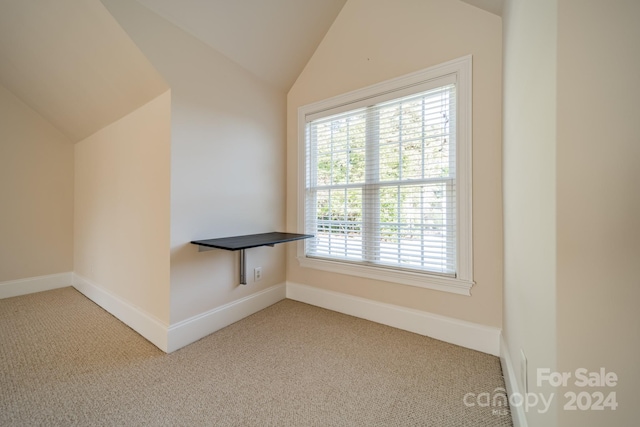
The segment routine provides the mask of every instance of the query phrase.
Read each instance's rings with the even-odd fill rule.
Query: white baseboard
[[[168,325],[125,300],[111,293],[98,284],[93,282],[88,279],[77,274],[74,274],[73,286],[80,292],[111,314],[130,327],[163,351],[167,352],[167,335]]]
[[[371,300],[300,284],[287,282],[286,293],[287,298],[372,321],[423,335],[468,348],[497,356],[500,356],[500,329],[417,310]]]
[[[277,285],[185,320],[169,326],[155,317],[106,290],[101,286],[75,273],[73,285],[76,289],[144,337],[166,353],[170,353],[198,340],[218,330],[238,321],[279,301],[285,299],[286,293],[284,284]]]
[[[501,336],[500,347],[500,360],[508,396],[511,396],[515,393],[522,395],[517,379],[517,375],[507,346],[503,336]],[[510,408],[514,427],[527,427],[526,417],[524,412],[523,405],[518,405],[518,406]]]
[[[0,282],[0,299],[8,298],[28,294],[71,286],[73,281],[73,272],[62,273],[28,278],[2,282]]]
[[[398,328],[501,357],[507,388],[512,382],[518,390],[508,353],[505,359],[506,346],[502,345],[503,353],[501,355],[500,330],[495,328],[421,311],[290,282],[277,285],[169,326],[155,317],[108,291],[103,287],[82,276],[70,272],[4,282],[0,283],[0,299],[69,286],[72,286],[165,352],[170,353],[280,301],[287,298]]]
[[[270,306],[286,298],[286,289],[284,284],[279,284],[243,298],[174,324],[169,327],[168,332],[168,341],[167,352],[172,352],[187,345],[261,310]]]

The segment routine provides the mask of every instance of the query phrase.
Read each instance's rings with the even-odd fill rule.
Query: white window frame
[[[298,109],[298,199],[297,223],[298,232],[305,232],[306,136],[306,123],[308,117],[330,109],[347,111],[367,104],[373,98],[392,93],[397,93],[399,97],[406,93],[411,93],[413,87],[424,84],[431,80],[451,76],[455,77],[457,98],[456,139],[456,240],[456,277],[445,276],[427,272],[419,272],[379,266],[365,265],[333,260],[306,257],[304,241],[297,242],[297,258],[301,267],[316,269],[442,291],[469,296],[473,283],[472,200],[472,56],[468,55],[451,61],[325,100],[303,106]]]

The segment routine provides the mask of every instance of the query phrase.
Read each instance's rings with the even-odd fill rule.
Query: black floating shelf
[[[270,232],[266,233],[238,236],[201,240],[191,241],[192,244],[198,245],[200,251],[212,249],[220,249],[232,251],[240,251],[240,283],[246,286],[246,274],[245,249],[247,249],[264,246],[268,246],[272,247],[276,244],[311,238],[315,236],[311,235],[279,232]]]

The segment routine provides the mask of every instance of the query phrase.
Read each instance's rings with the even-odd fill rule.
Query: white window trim
[[[413,286],[471,296],[470,290],[473,285],[472,199],[472,56],[468,55],[445,63],[315,103],[298,108],[298,203],[297,222],[298,232],[304,232],[305,204],[306,150],[305,132],[307,116],[341,106],[351,109],[354,104],[382,94],[413,86],[448,75],[456,75],[457,113],[456,157],[457,203],[456,209],[457,229],[457,277],[448,277],[426,272],[418,272],[305,257],[304,241],[297,242],[297,256],[300,266]]]

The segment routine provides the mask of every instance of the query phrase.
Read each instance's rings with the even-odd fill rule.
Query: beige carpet
[[[71,287],[35,294],[0,300],[0,426],[110,425],[116,426],[511,426],[510,415],[491,407],[466,406],[462,400],[466,393],[493,393],[496,388],[504,386],[498,358],[407,332],[289,300],[285,300],[169,355],[165,354]]]

